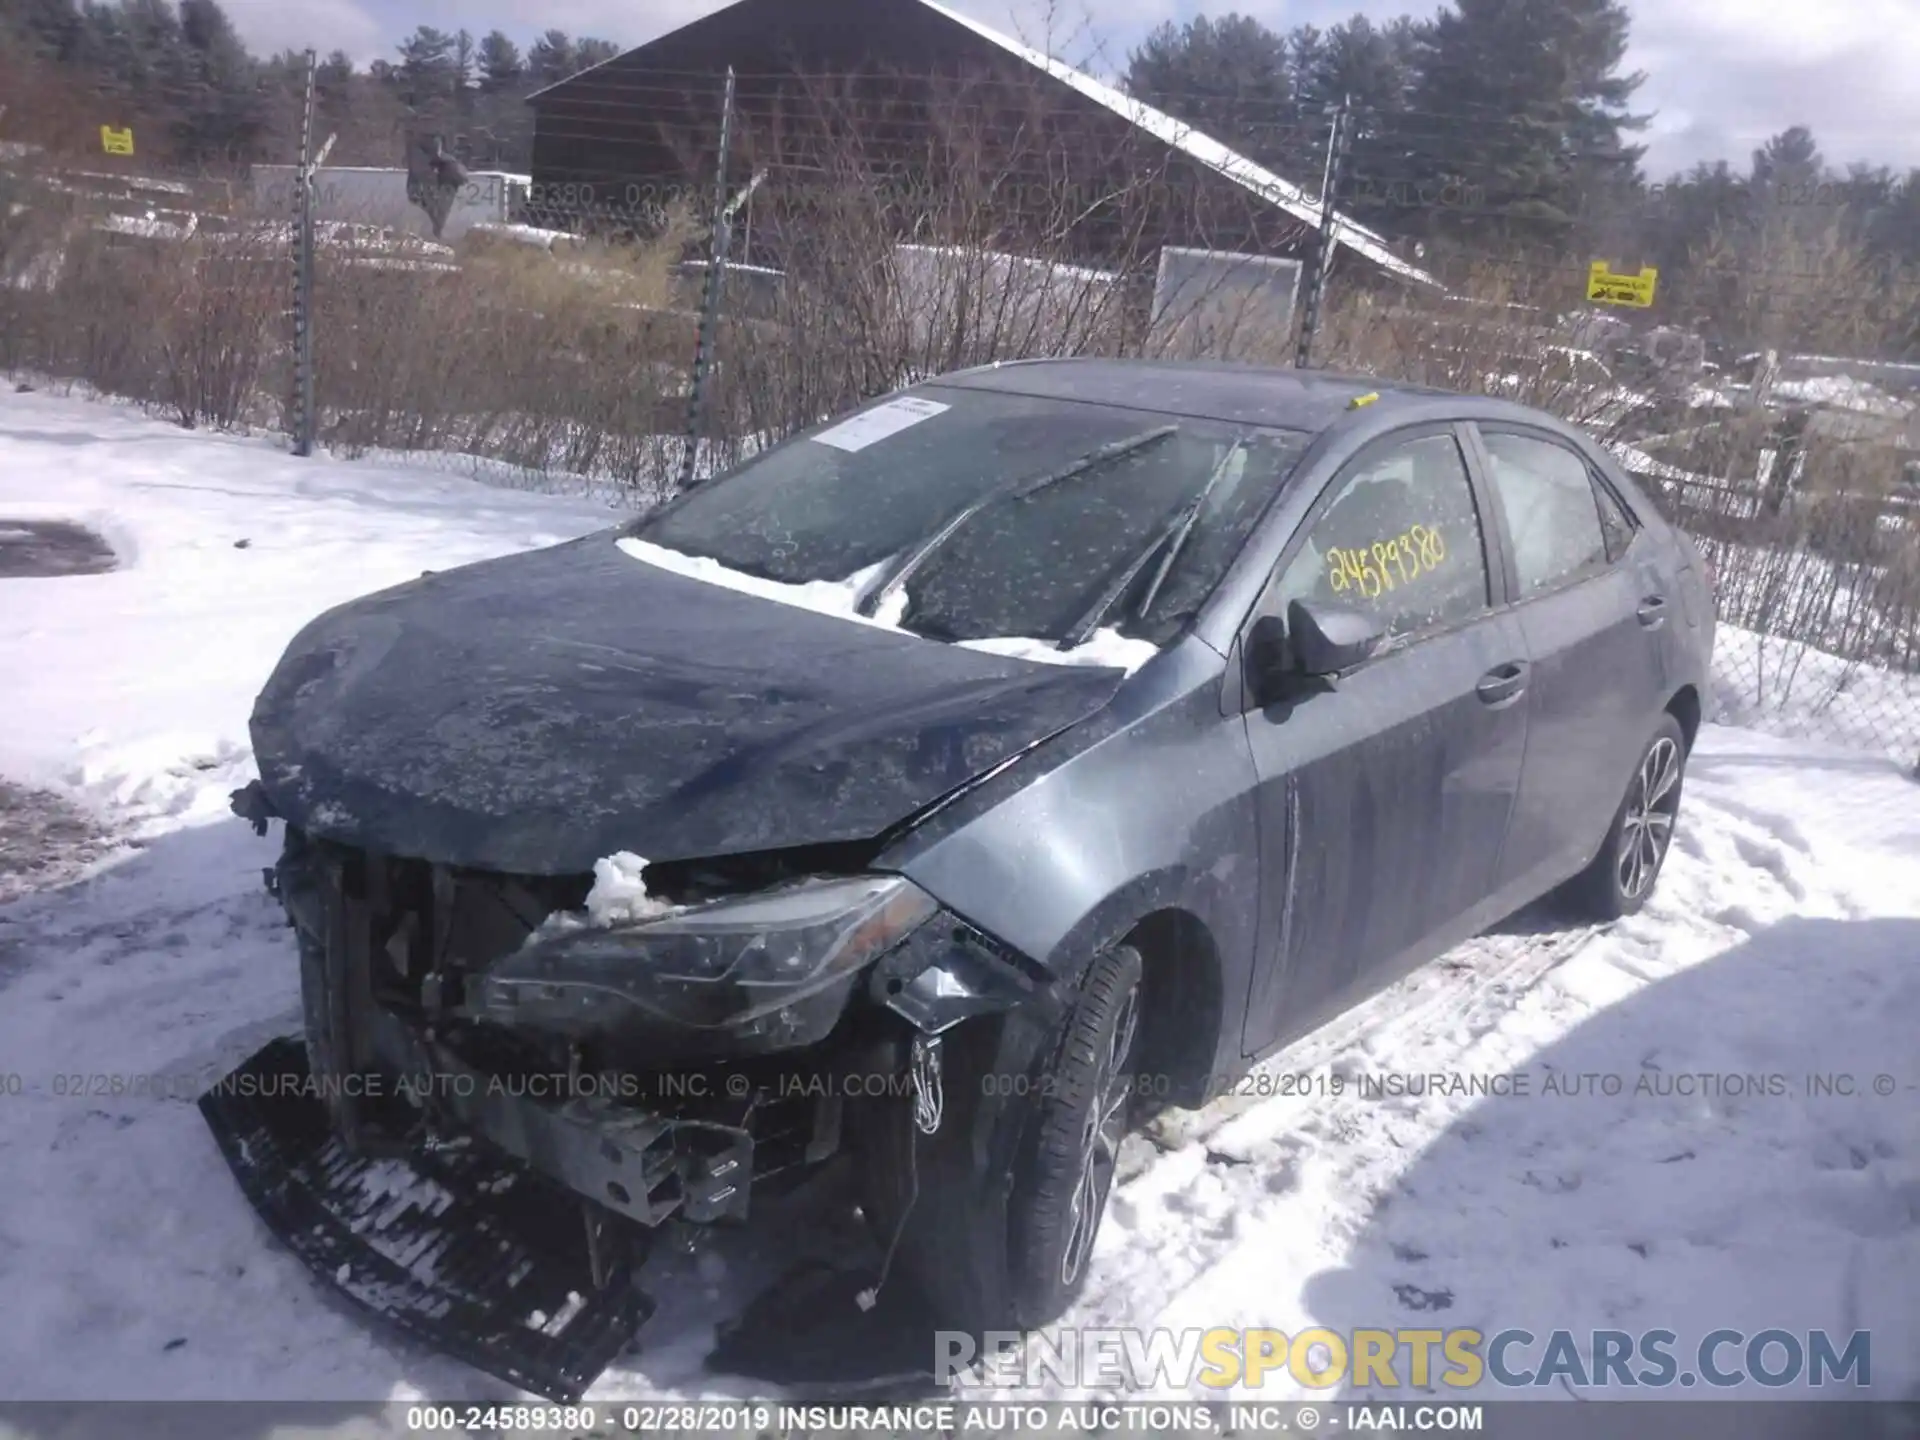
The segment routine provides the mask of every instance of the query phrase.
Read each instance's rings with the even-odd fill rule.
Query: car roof
[[[1425,409],[1437,398],[1458,402],[1462,416],[1477,412],[1485,402],[1478,397],[1362,376],[1220,362],[1087,358],[1003,362],[931,378],[928,385],[996,391],[1033,397],[1109,404],[1165,414],[1318,433],[1329,428],[1352,412],[1354,400],[1370,394],[1378,398],[1366,408],[1382,418],[1385,411]]]

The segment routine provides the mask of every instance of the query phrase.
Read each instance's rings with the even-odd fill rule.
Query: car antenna
[[[855,612],[869,618],[878,612],[883,602],[903,585],[954,533],[987,507],[1003,499],[1023,499],[1063,481],[1179,433],[1178,425],[1167,425],[1096,448],[1063,467],[1040,475],[992,488],[962,510],[911,553],[876,588],[859,598]]]

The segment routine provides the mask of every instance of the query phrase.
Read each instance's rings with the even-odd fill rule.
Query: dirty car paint
[[[628,849],[665,861],[868,839],[1031,745],[1101,708],[1125,678],[1120,670],[1053,666],[961,648],[785,606],[631,562],[606,534],[436,575],[339,607],[298,635],[257,702],[251,728],[263,786],[281,817],[325,839],[460,866],[532,875],[583,874],[602,856]]]

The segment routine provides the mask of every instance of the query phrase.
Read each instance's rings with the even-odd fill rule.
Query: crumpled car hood
[[[1042,664],[963,649],[727,590],[625,557],[609,533],[442,573],[337,607],[308,625],[291,644],[257,702],[250,726],[263,787],[281,816],[309,833],[372,850],[463,867],[532,875],[582,875],[602,856],[628,850],[654,861],[693,859],[871,838],[999,763],[1100,709],[1125,677],[1117,670]]]

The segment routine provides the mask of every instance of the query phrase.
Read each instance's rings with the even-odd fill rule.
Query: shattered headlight
[[[937,913],[937,903],[903,877],[871,875],[801,881],[748,896],[718,900],[616,928],[574,930],[522,950],[479,977],[470,995],[477,1011],[492,1020],[596,1029],[615,1019],[619,1010],[633,1006],[676,1025],[704,1029],[742,1030],[847,982]]]

